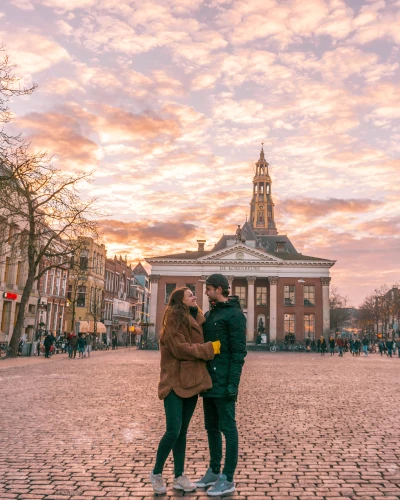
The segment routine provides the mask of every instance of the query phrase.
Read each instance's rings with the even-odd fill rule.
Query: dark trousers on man
[[[214,474],[219,474],[221,469],[222,453],[222,434],[224,434],[226,447],[224,467],[222,473],[226,476],[228,481],[232,482],[238,459],[238,434],[235,416],[235,401],[230,401],[226,398],[219,398],[203,397],[203,403],[205,426],[208,436],[208,441],[210,453],[210,467]]]
[[[198,397],[197,395],[187,398],[181,398],[172,390],[164,400],[164,406],[166,418],[166,431],[159,444],[156,459],[156,463],[153,472],[155,474],[161,474],[171,449],[173,454],[174,470],[175,477],[180,477],[184,471],[184,464],[185,460],[187,431],[197,403]]]
[[[45,357],[48,358],[50,357],[50,350],[51,346],[45,346]]]

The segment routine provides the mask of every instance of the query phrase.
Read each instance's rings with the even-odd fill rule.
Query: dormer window
[[[286,249],[286,242],[284,241],[277,241],[276,244],[276,252],[279,253],[284,253]]]

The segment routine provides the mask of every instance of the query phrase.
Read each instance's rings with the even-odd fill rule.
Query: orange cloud
[[[45,150],[52,154],[63,163],[66,169],[73,169],[75,164],[82,166],[93,166],[97,164],[100,156],[100,148],[96,143],[86,137],[82,132],[81,125],[77,119],[60,113],[53,112],[45,114],[35,113],[30,113],[18,119],[17,124],[27,131],[28,137],[35,149]]]
[[[312,218],[316,217],[320,218],[332,213],[363,213],[369,210],[375,209],[383,204],[383,202],[369,199],[337,199],[333,198],[325,199],[305,198],[307,199],[285,200],[281,200],[279,211],[288,214],[296,214],[296,217],[303,217]]]

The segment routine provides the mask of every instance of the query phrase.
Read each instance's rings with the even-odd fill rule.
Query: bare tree
[[[89,315],[92,322],[93,320],[93,332],[94,340],[98,339],[97,338],[97,324],[102,317],[104,305],[104,290],[95,286],[95,284],[93,283],[90,290],[90,294]]]
[[[24,148],[24,142],[20,135],[15,136],[6,132],[4,125],[12,120],[12,115],[8,105],[9,101],[14,97],[29,95],[36,89],[37,85],[34,84],[29,87],[21,87],[21,78],[14,75],[15,65],[11,63],[7,54],[5,54],[4,45],[0,45],[0,132],[0,165],[3,158],[7,156],[11,152],[20,147]]]
[[[10,345],[13,355],[17,355],[18,345],[22,332],[27,305],[35,282],[50,269],[55,268],[65,269],[69,264],[72,255],[76,254],[81,245],[83,235],[97,237],[97,224],[91,217],[95,216],[93,199],[81,200],[78,190],[90,180],[91,173],[80,172],[73,174],[63,172],[55,167],[46,153],[31,154],[28,146],[19,136],[15,137],[7,135],[3,128],[0,138],[0,225],[7,236],[3,246],[4,253],[12,260],[17,254],[25,259],[27,271],[20,304]],[[0,64],[0,118],[4,124],[12,118],[6,103],[10,97],[30,93],[34,90],[35,86],[28,89],[17,90],[17,80],[12,74],[12,67],[6,55]]]
[[[376,320],[376,301],[374,295],[368,295],[364,300],[358,311],[358,324],[360,328],[368,334],[370,341],[374,333],[374,328]]]
[[[346,321],[350,320],[350,309],[347,307],[348,299],[346,296],[342,296],[339,291],[336,287],[331,287],[329,300],[330,302],[330,322],[331,328],[336,331],[340,331]]]

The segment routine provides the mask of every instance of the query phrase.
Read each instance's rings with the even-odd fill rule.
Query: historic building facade
[[[26,253],[19,243],[16,239],[23,232],[20,226],[11,224],[3,218],[0,218],[0,343],[8,343],[11,339],[19,310],[23,291],[25,286],[28,273],[28,265]],[[38,303],[40,295],[39,294],[37,281],[35,281],[28,301],[22,333],[22,338],[29,341],[34,340],[34,332]]]
[[[119,345],[125,345],[134,344],[135,340],[135,335],[141,331],[137,324],[140,320],[141,303],[139,290],[140,284],[136,282],[131,265],[127,263],[127,258],[117,257],[106,259],[105,277],[104,314],[104,323],[106,326],[108,339],[111,341],[112,336],[116,335]]]
[[[253,180],[253,194],[250,205],[250,219],[242,226],[238,226],[235,234],[223,236],[211,250],[205,250],[205,240],[198,240],[198,250],[146,259],[152,268],[150,278],[151,285],[149,335],[158,338],[162,317],[170,294],[176,287],[187,286],[193,290],[203,311],[207,311],[209,307],[205,292],[205,285],[201,280],[214,273],[222,273],[228,278],[232,295],[238,296],[247,319],[247,341],[253,343],[259,333],[264,342],[283,341],[286,334],[293,334],[299,342],[309,336],[313,338],[329,334],[329,272],[335,261],[303,255],[297,251],[287,236],[279,236],[274,219],[274,204],[272,198],[272,181],[262,148]]]
[[[72,260],[69,275],[67,296],[69,304],[67,318],[67,326],[66,331],[69,332],[76,329],[77,322],[86,322],[99,323],[103,316],[104,302],[105,270],[106,250],[104,244],[101,244],[88,237],[82,238],[82,247],[78,255],[74,256]]]

